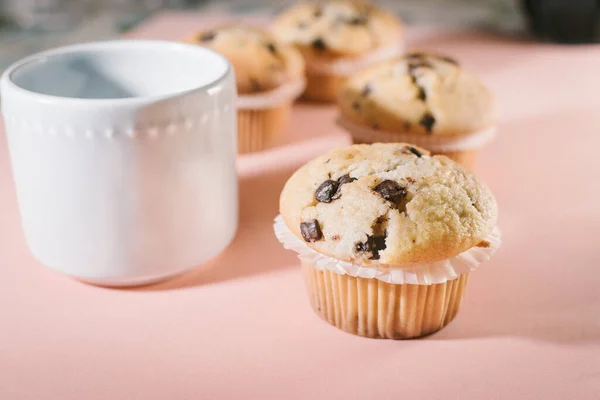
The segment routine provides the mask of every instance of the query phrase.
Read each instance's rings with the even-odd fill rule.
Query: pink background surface
[[[502,112],[499,137],[482,155],[476,170],[495,192],[500,205],[504,244],[494,259],[471,276],[464,305],[456,320],[439,333],[422,340],[404,341],[369,340],[342,333],[319,319],[309,307],[295,256],[281,248],[270,229],[282,185],[296,167],[329,148],[348,143],[347,137],[333,125],[334,108],[298,105],[286,141],[277,149],[240,159],[241,212],[239,233],[231,246],[221,255],[195,271],[160,284],[133,290],[115,290],[86,285],[55,273],[34,261],[26,248],[20,226],[4,138],[0,146],[0,399],[227,399],[232,398],[429,399],[600,399],[600,162],[597,151],[600,146],[600,46],[559,47],[464,33],[409,30],[409,48],[441,50],[458,58],[467,67],[480,75],[496,93]],[[164,15],[137,31],[139,37],[177,39],[202,23],[195,16]]]

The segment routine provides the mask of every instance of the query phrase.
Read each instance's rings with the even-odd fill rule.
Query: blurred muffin
[[[452,320],[458,311],[466,285],[468,272],[434,284],[396,284],[391,274],[385,280],[375,279],[375,271],[408,269],[417,275],[420,269],[428,270],[437,261],[447,267],[453,257],[491,244],[486,240],[495,229],[498,208],[492,193],[474,175],[444,156],[432,156],[424,149],[401,143],[358,145],[333,150],[301,167],[286,183],[280,198],[280,213],[286,228],[299,241],[323,257],[300,257],[313,309],[327,321],[348,332],[363,336],[399,339],[427,335],[440,329]],[[342,273],[344,262],[353,264]]]
[[[340,123],[349,130],[355,143],[394,142],[410,142],[426,148],[436,154],[443,154],[468,167],[472,167],[477,150],[493,136],[496,119],[494,100],[490,92],[475,76],[464,70],[453,59],[435,54],[413,53],[395,58],[366,69],[351,77],[342,90],[338,101],[341,113]]]
[[[397,55],[401,52],[402,39],[402,29],[400,21],[391,14],[367,2],[351,0],[330,0],[298,3],[277,17],[272,28],[275,35],[282,42],[295,45],[302,53],[306,61],[307,73],[307,85],[304,97],[310,100],[330,102],[334,102],[340,89],[348,76],[376,62],[382,61]]]
[[[292,46],[279,43],[267,32],[254,27],[235,25],[224,25],[194,34],[189,41],[193,43],[213,49],[226,57],[234,67],[238,93],[238,152],[243,153],[254,152],[268,148],[274,143],[284,130],[288,122],[292,103],[302,92],[305,86],[304,71],[304,62],[300,53]]]

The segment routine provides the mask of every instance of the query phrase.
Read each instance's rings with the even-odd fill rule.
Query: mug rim
[[[128,105],[133,106],[151,103],[200,91],[206,91],[215,86],[219,86],[231,73],[232,67],[227,58],[215,51],[201,46],[186,43],[163,40],[133,39],[118,39],[116,40],[98,41],[64,46],[39,52],[25,57],[10,65],[0,77],[0,91],[3,96],[8,91],[20,94],[36,101],[48,104],[67,104],[71,106],[111,106]],[[50,57],[83,51],[101,51],[128,48],[140,48],[140,46],[155,50],[160,49],[166,50],[171,49],[191,53],[208,53],[224,62],[225,68],[219,76],[202,85],[193,86],[189,89],[163,94],[147,96],[138,96],[122,98],[87,98],[67,97],[36,92],[23,87],[14,81],[13,74],[23,67],[29,64],[43,62]]]

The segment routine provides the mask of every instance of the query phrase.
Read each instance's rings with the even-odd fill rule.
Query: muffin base
[[[337,102],[338,94],[345,84],[347,80],[347,76],[329,75],[325,75],[307,72],[307,84],[304,92],[302,96],[303,100],[318,102]]]
[[[407,284],[392,284],[383,282],[377,279],[355,277],[337,274],[327,270],[318,270],[310,264],[302,263],[302,271],[312,307],[319,316],[331,324],[346,332],[369,338],[404,339],[422,337],[438,331],[452,321],[458,312],[463,298],[469,274],[464,274],[453,280],[440,284],[425,285]]]
[[[468,150],[456,151],[450,151],[446,152],[440,151],[436,152],[431,150],[431,155],[443,155],[451,159],[461,165],[469,169],[473,169],[478,151],[478,149],[472,149]],[[353,144],[371,144],[376,142],[369,142],[352,138]]]
[[[285,129],[288,123],[291,110],[291,104],[286,104],[277,107],[262,109],[239,109],[237,114],[238,138],[238,153],[242,154],[260,151],[272,147]]]

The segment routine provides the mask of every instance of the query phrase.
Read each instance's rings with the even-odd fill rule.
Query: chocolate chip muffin
[[[476,176],[445,156],[433,156],[426,150],[409,144],[397,143],[358,145],[334,150],[310,162],[298,170],[286,183],[280,198],[280,212],[286,227],[300,240],[319,254],[330,257],[335,262],[348,262],[363,268],[393,269],[412,268],[426,268],[434,263],[443,262],[475,248],[489,246],[487,239],[494,230],[497,216],[497,205],[491,192]],[[303,267],[313,305],[319,314],[342,329],[365,336],[399,338],[419,336],[438,330],[451,320],[457,312],[467,278],[462,275],[435,285],[392,284],[368,277],[338,275],[335,270],[320,269],[304,261]],[[414,308],[405,315],[394,315],[393,327],[381,328],[383,322],[365,308],[364,304],[378,304],[396,312],[401,306]],[[413,320],[414,315],[425,316],[419,321]],[[340,311],[335,308],[343,304],[348,308]],[[362,326],[351,318],[364,321]],[[450,304],[454,308],[448,314]]]
[[[489,90],[475,76],[461,68],[456,59],[434,54],[410,53],[364,70],[353,76],[344,87],[338,100],[342,119],[357,143],[408,141],[425,147],[437,154],[445,154],[470,167],[476,150],[491,137],[496,120],[494,100]]]
[[[238,109],[238,148],[240,153],[258,151],[270,147],[286,127],[292,103],[303,91],[305,84],[303,59],[299,51],[292,46],[277,42],[269,33],[256,27],[236,25],[224,25],[194,34],[188,41],[213,49],[226,57],[234,67],[239,98]]]
[[[402,42],[402,30],[400,21],[389,13],[367,2],[348,0],[329,0],[325,1],[302,2],[292,7],[280,15],[273,24],[273,31],[280,41],[294,45],[302,52],[306,61],[308,82],[304,97],[312,100],[332,102],[336,97],[347,76],[367,66],[400,54]]]

